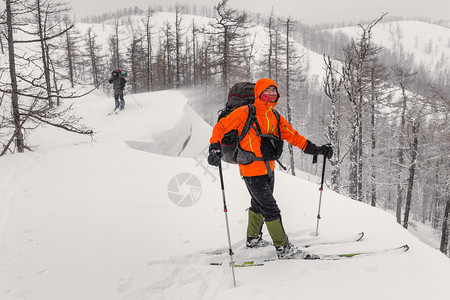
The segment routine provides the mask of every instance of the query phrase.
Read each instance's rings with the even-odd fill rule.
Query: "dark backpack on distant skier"
[[[122,77],[127,77],[127,72],[125,71],[120,70],[122,69],[117,69],[112,72],[116,72]]]
[[[283,149],[283,141],[280,137],[280,114],[275,110],[273,110],[277,120],[278,137],[274,135],[263,135],[256,118],[256,109],[254,105],[255,98],[254,91],[255,83],[247,82],[238,82],[229,90],[228,99],[225,108],[219,112],[219,116],[218,121],[222,118],[227,116],[237,108],[246,105],[248,106],[249,114],[240,137],[238,131],[234,129],[226,133],[221,141],[222,157],[223,161],[233,164],[241,164],[245,165],[257,160],[269,161],[278,160],[282,153]],[[264,159],[257,158],[253,152],[247,151],[241,148],[240,142],[246,135],[252,127],[261,138],[261,151]]]

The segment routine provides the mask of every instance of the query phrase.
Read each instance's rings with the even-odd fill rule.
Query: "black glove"
[[[304,152],[308,154],[315,155],[324,155],[329,159],[332,157],[333,153],[333,151],[330,145],[328,144],[320,146],[316,146],[316,145],[309,141],[307,141],[307,145],[305,148]]]
[[[321,154],[325,155],[328,159],[332,159],[331,158],[333,154],[333,150],[330,144],[325,144],[327,145],[323,145],[319,147],[320,151],[319,155],[320,154]]]
[[[221,151],[221,147],[220,143],[212,143],[214,144],[210,144],[209,148],[208,163],[213,166],[219,166],[221,159],[222,155]]]

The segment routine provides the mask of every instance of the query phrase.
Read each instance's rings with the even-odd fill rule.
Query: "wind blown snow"
[[[47,127],[40,128],[30,138],[36,151],[0,158],[0,299],[9,299],[254,299],[450,299],[450,260],[438,251],[424,244],[399,225],[389,213],[349,199],[325,189],[323,195],[319,238],[314,237],[319,194],[319,185],[276,171],[275,196],[282,211],[285,228],[291,240],[300,247],[306,241],[349,236],[362,231],[366,234],[360,242],[310,247],[308,251],[319,254],[347,253],[383,249],[409,244],[409,252],[363,256],[333,261],[272,261],[261,267],[235,268],[237,287],[233,287],[231,269],[226,263],[220,267],[208,265],[213,260],[229,261],[229,255],[211,256],[203,253],[214,249],[228,247],[221,191],[217,168],[207,166],[206,155],[211,129],[187,104],[186,98],[177,90],[125,96],[127,108],[118,114],[107,115],[113,109],[113,99],[99,92],[77,100],[74,106],[86,125],[94,127],[97,132],[93,140]],[[225,190],[233,249],[236,257],[247,251],[242,246],[246,231],[249,197],[236,166],[226,165],[224,169]],[[275,251],[271,247],[255,251],[254,257],[274,257]],[[264,228],[265,238],[271,240]]]

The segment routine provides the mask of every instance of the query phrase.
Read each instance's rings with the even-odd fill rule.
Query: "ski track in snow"
[[[7,174],[1,174],[2,179],[0,186],[1,195],[0,200],[1,213],[0,214],[0,232],[1,242],[0,247],[8,248],[5,242],[5,234],[7,231],[10,217],[14,209],[14,199],[21,196],[26,197],[31,197],[26,188],[23,188],[28,178],[32,177],[34,170],[42,164],[40,157],[36,156],[30,160],[28,156],[22,158],[18,156],[14,158],[15,161],[13,165],[8,168],[4,168],[4,170],[8,170]],[[30,229],[24,231],[24,235],[30,236],[32,230]]]
[[[215,299],[219,289],[218,283],[222,282],[228,287],[227,268],[219,273],[208,265],[205,259],[201,261],[195,259],[195,261],[187,257],[176,259],[171,259],[161,262],[149,262],[149,265],[153,266],[155,274],[158,279],[143,288],[140,288],[125,296],[123,299],[135,300],[136,299],[191,299],[194,294],[196,299]]]

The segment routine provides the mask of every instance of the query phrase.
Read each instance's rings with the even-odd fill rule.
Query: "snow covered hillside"
[[[308,251],[320,254],[330,254],[377,250],[409,244],[409,252],[357,257],[341,260],[307,261],[272,261],[261,267],[236,268],[237,288],[233,287],[231,268],[227,266],[209,266],[210,261],[228,261],[229,255],[207,256],[204,251],[228,246],[221,193],[217,168],[208,167],[205,154],[211,128],[186,105],[187,101],[177,90],[126,96],[127,108],[118,114],[106,115],[113,108],[113,99],[101,94],[87,96],[76,101],[74,107],[84,118],[85,123],[95,128],[97,133],[92,141],[88,138],[42,127],[32,137],[36,152],[6,156],[0,159],[0,299],[76,300],[83,299],[371,299],[449,299],[450,260],[439,252],[424,244],[397,224],[390,214],[325,190],[323,196],[319,238],[314,237],[319,193],[317,185],[278,171],[275,192],[290,239],[299,246],[307,241],[348,236],[364,231],[365,237],[358,242],[310,247]],[[274,258],[276,253],[272,247],[252,252],[241,247],[245,235],[249,197],[235,166],[225,166],[224,172],[231,236],[235,258]]]
[[[411,57],[412,61],[418,65],[423,65],[425,69],[432,74],[438,71],[450,70],[450,28],[445,27],[418,21],[397,21],[395,22],[388,22],[377,24],[373,29],[373,41],[377,44],[388,49],[397,55],[400,53],[406,57]],[[335,28],[334,31],[340,31],[356,39],[361,30],[356,27]]]
[[[82,34],[86,35],[89,28],[95,33],[98,40],[98,44],[102,46],[102,54],[106,56],[110,56],[110,51],[109,40],[114,34],[114,26],[115,19],[103,24],[79,23],[75,23],[75,28]],[[248,32],[248,44],[254,42],[253,49],[254,61],[260,61],[266,58],[268,52],[269,42],[269,38],[266,28],[260,24],[252,23]],[[299,56],[305,56],[304,64],[307,65],[307,72],[310,77],[316,77],[320,79],[324,76],[324,68],[323,55],[309,50],[298,42],[293,42],[293,46],[297,49]],[[143,27],[144,23],[145,15],[137,15],[130,17],[120,19],[120,44],[121,50],[125,53],[128,46],[131,42],[137,28],[142,31],[145,31]],[[160,36],[165,24],[169,24],[175,29],[176,14],[171,12],[155,12],[150,21],[151,26],[154,30],[152,42],[153,49],[159,49],[160,45]],[[183,14],[179,26],[185,30],[188,37],[190,35],[189,30],[194,22],[197,28],[204,28],[213,31],[212,25],[217,21],[214,18],[195,15]],[[198,33],[197,38],[200,44],[207,37]],[[256,68],[256,63],[251,66]]]

